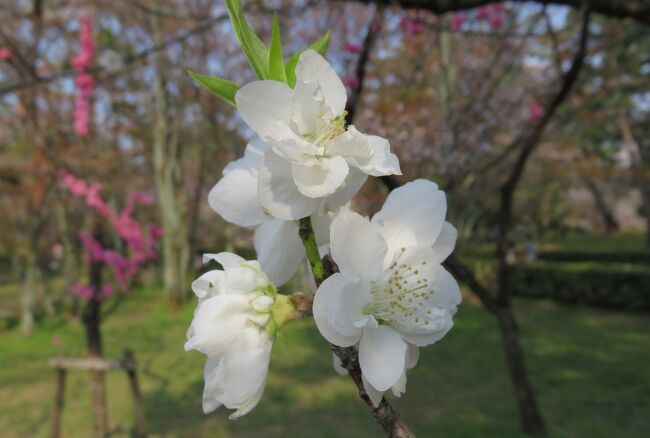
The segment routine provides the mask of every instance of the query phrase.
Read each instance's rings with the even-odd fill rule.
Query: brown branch
[[[363,399],[366,404],[372,411],[375,419],[387,433],[390,438],[410,438],[415,437],[410,431],[398,412],[383,398],[376,409],[366,392],[362,378],[362,374],[358,358],[358,350],[354,347],[340,347],[332,345],[332,350],[340,360],[343,367],[347,370],[348,374],[353,381],[358,390],[359,397]]]
[[[346,106],[346,123],[351,125],[355,117],[357,108],[362,94],[368,65],[372,51],[377,40],[383,24],[385,5],[379,5],[376,9],[374,14],[368,26],[356,66],[355,71],[355,75],[357,79],[357,85],[351,88],[351,94]]]
[[[500,310],[490,290],[478,280],[472,271],[453,254],[447,258],[443,264],[450,272],[450,273],[462,283],[466,285],[480,299],[482,303],[489,312],[495,315],[499,313]]]
[[[197,26],[181,34],[166,40],[147,48],[136,54],[123,58],[123,68],[127,67],[131,64],[144,59],[153,54],[172,46],[183,42],[194,35],[207,31],[219,22],[224,21],[229,17],[225,14]],[[48,76],[42,76],[32,79],[9,84],[0,88],[0,97],[12,93],[31,87],[40,85],[44,85],[75,74],[74,69],[69,68]],[[123,73],[122,69],[116,72],[108,72],[96,66],[89,69],[89,72],[99,81],[108,80],[114,77],[118,77]]]
[[[351,94],[346,105],[346,112],[345,121],[349,126],[354,122],[361,99],[366,77],[367,69],[372,51],[379,36],[383,24],[385,7],[379,4],[373,16],[369,23],[355,70],[355,74],[357,78],[357,85],[351,89]],[[380,177],[389,190],[399,187],[401,184],[392,174]]]
[[[545,106],[543,115],[530,131],[526,132],[523,137],[517,142],[522,146],[511,175],[503,187],[503,190],[513,191],[515,188],[522,174],[528,158],[539,142],[543,132],[559,107],[568,96],[570,92],[577,80],[587,53],[587,45],[589,34],[590,12],[588,9],[584,12],[578,49],[575,55],[570,70],[562,77],[562,83],[558,92],[550,99],[549,103]]]
[[[510,268],[507,262],[507,254],[509,243],[509,234],[512,223],[513,200],[515,192],[528,160],[540,141],[543,132],[561,104],[565,101],[577,80],[587,53],[587,44],[589,36],[590,10],[585,9],[583,17],[579,44],[570,69],[563,77],[559,90],[544,107],[544,114],[536,124],[529,130],[525,130],[519,138],[515,140],[520,149],[511,172],[507,179],[501,187],[501,205],[499,219],[499,236],[496,253],[499,264],[498,273],[499,295],[498,300],[505,303],[509,300],[510,284]]]
[[[629,18],[646,25],[650,25],[650,0],[516,0],[509,2],[518,4],[533,3],[545,5],[564,5],[579,9],[588,7],[594,12],[612,18]],[[504,2],[506,0],[338,0],[336,1],[356,2],[366,4],[395,5],[405,9],[415,9],[426,10],[438,14],[472,9],[492,3]]]

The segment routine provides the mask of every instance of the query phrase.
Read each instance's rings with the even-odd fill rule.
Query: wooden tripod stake
[[[78,358],[57,357],[50,360],[50,366],[55,369],[57,382],[55,396],[55,402],[53,419],[52,424],[52,438],[61,438],[61,421],[64,402],[65,383],[67,372],[73,370],[84,370],[93,373],[104,373],[111,370],[124,370],[129,378],[130,387],[134,405],[136,436],[141,437],[146,437],[146,427],[142,399],[137,378],[137,369],[135,360],[132,351],[126,350],[122,359],[118,360],[98,357]],[[107,430],[99,431],[96,427],[96,434],[98,433],[107,436]]]

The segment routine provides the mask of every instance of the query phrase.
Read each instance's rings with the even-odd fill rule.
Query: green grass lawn
[[[117,357],[125,347],[136,351],[150,435],[162,437],[375,437],[383,434],[357,396],[350,381],[335,374],[331,365],[331,354],[310,320],[292,323],[275,344],[266,391],[256,410],[235,422],[228,420],[225,409],[206,416],[201,413],[202,369],[204,358],[196,352],[183,352],[185,330],[192,317],[193,303],[176,312],[166,309],[157,289],[134,290],[104,322],[106,355]],[[516,303],[533,384],[538,391],[541,406],[553,437],[650,437],[650,320],[645,316],[563,306],[544,301],[520,301]],[[440,343],[422,350],[420,364],[408,374],[407,392],[402,399],[392,399],[418,437],[520,436],[515,405],[504,365],[499,335],[491,316],[467,299],[457,315],[455,328]],[[54,318],[40,322],[34,335],[25,339],[14,329],[0,334],[0,437],[48,437],[54,393],[54,372],[47,367],[47,359],[61,352],[71,355],[83,355],[83,333],[80,323]],[[75,372],[68,381],[62,433],[66,437],[91,437],[90,399],[86,373]],[[114,437],[131,436],[132,413],[126,377],[115,371],[108,376],[109,419]],[[53,345],[52,336],[59,336],[64,343],[60,346]]]

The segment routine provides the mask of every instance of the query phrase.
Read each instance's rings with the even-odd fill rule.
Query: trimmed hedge
[[[538,254],[538,260],[554,262],[574,262],[587,261],[609,263],[650,264],[650,252],[604,252],[582,251],[543,251]]]
[[[650,269],[625,269],[621,266],[597,266],[589,265],[585,266],[566,264],[539,263],[531,265],[522,265],[514,268],[512,277],[513,293],[520,296],[552,299],[563,302],[615,309],[638,311],[650,311]]]

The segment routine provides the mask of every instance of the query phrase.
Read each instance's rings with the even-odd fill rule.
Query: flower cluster
[[[481,7],[477,9],[476,15],[478,20],[487,23],[492,30],[498,30],[502,27],[504,23],[504,19],[505,7],[502,3],[493,3]]]
[[[417,180],[392,191],[382,208],[370,221],[345,207],[338,213],[331,225],[331,254],[340,271],[324,281],[316,293],[313,310],[315,321],[322,335],[334,345],[345,346],[358,345],[360,362],[366,390],[375,404],[379,403],[382,392],[392,388],[395,393],[404,393],[405,371],[412,366],[416,349],[439,341],[452,327],[452,318],[461,299],[458,283],[440,264],[453,250],[456,238],[456,229],[445,221],[446,204],[444,195],[432,181]]]
[[[205,383],[203,398],[203,409],[205,413],[213,411],[222,405],[236,410],[229,418],[235,419],[251,411],[259,402],[264,389],[274,335],[287,321],[293,312],[293,306],[287,297],[278,293],[257,261],[247,261],[233,253],[221,253],[206,256],[206,260],[214,260],[222,265],[224,269],[208,271],[192,283],[192,289],[199,301],[193,320],[188,330],[185,351],[196,350],[207,356],[204,373]]]
[[[116,281],[123,289],[127,288],[130,280],[146,262],[157,260],[156,244],[162,238],[162,230],[157,226],[150,224],[144,227],[131,216],[136,204],[152,204],[154,200],[150,195],[138,192],[134,192],[130,195],[124,208],[120,213],[114,210],[100,197],[101,184],[87,182],[61,170],[60,175],[62,185],[76,197],[83,199],[85,203],[111,224],[119,237],[125,242],[130,252],[128,256],[123,255],[117,251],[106,248],[99,241],[89,234],[83,231],[79,233],[79,238],[84,250],[84,259],[87,264],[91,262],[104,264],[112,270]],[[93,295],[93,288],[89,285],[73,285],[71,289],[72,293],[85,299],[90,299]],[[99,294],[101,298],[109,296],[113,290],[110,285],[104,285]]]
[[[371,220],[353,211],[349,203],[369,176],[402,175],[398,159],[391,151],[388,139],[363,133],[346,123],[346,85],[352,86],[351,81],[342,81],[322,55],[311,48],[300,53],[295,64],[285,63],[272,44],[280,38],[275,21],[271,49],[249,50],[255,39],[243,22],[241,7],[229,10],[244,51],[259,79],[240,88],[227,80],[193,74],[194,79],[237,108],[242,119],[256,135],[246,146],[244,156],[230,163],[208,195],[209,205],[226,221],[254,230],[254,244],[259,261],[248,261],[227,252],[206,257],[221,264],[223,269],[206,272],[191,285],[199,302],[187,335],[186,350],[194,349],[206,355],[203,409],[208,413],[222,405],[235,410],[231,419],[247,414],[260,400],[268,371],[274,334],[288,321],[299,316],[293,299],[275,290],[293,277],[307,252],[315,277],[322,281],[313,298],[312,312],[319,331],[333,346],[357,348],[364,387],[375,407],[388,389],[398,396],[406,391],[406,372],[417,364],[419,349],[441,340],[449,331],[462,296],[457,282],[441,265],[454,248],[457,234],[455,228],[445,220],[447,209],[445,194],[431,181],[415,180],[391,192],[382,208]],[[329,254],[340,271],[328,277],[322,275],[319,257]],[[334,367],[339,373],[347,372],[335,356]],[[357,46],[347,45],[345,51],[356,53]]]
[[[92,25],[90,16],[86,15],[81,21],[80,36],[80,52],[72,59],[71,63],[75,70],[75,85],[77,89],[77,94],[75,98],[74,121],[74,126],[75,130],[79,135],[84,136],[88,134],[88,130],[90,109],[90,100],[95,82],[93,76],[89,73],[96,47],[92,34]]]
[[[498,31],[504,26],[506,9],[503,3],[493,3],[477,8],[475,14],[473,14],[477,22],[487,24],[492,31]],[[467,18],[470,18],[470,14],[466,13],[454,13],[450,21],[451,28],[455,31],[461,30]]]
[[[5,47],[0,47],[0,60],[5,61],[9,60],[11,57],[11,52],[9,48]]]
[[[399,22],[399,27],[406,35],[411,36],[417,35],[424,30],[424,26],[423,22],[411,16],[407,15],[401,18]]]

